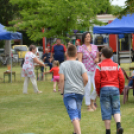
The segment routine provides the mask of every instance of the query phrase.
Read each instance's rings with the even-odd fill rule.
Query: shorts
[[[81,119],[81,108],[83,99],[83,95],[79,94],[72,93],[70,94],[65,94],[63,100],[64,100],[64,104],[66,108],[66,109],[71,121],[72,121],[76,119],[82,120]]]
[[[54,76],[53,78],[53,82],[59,82],[59,78],[61,77],[58,76]]]
[[[120,114],[120,98],[119,89],[115,87],[104,87],[102,88],[101,89],[100,96],[100,100],[101,110],[102,120],[111,120],[111,116],[115,114]]]

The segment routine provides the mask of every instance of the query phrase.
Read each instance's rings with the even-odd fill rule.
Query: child
[[[66,60],[70,59],[69,58],[67,54],[67,50],[65,53],[66,57]],[[74,45],[70,43],[72,42],[68,42],[67,47],[67,49],[70,45]]]
[[[133,80],[131,79],[128,85],[129,86],[133,86]],[[134,78],[134,71],[133,69],[131,76],[132,74],[132,78]]]
[[[60,83],[61,95],[65,94],[64,95],[63,100],[64,100],[64,104],[67,110],[69,116],[73,124],[74,128],[74,134],[81,134],[80,122],[81,116],[81,110],[82,102],[84,94],[84,86],[87,84],[88,80],[87,71],[82,63],[78,61],[76,61],[77,53],[76,46],[72,45],[71,44],[68,48],[67,54],[69,58],[67,58],[69,59],[61,64],[59,74],[60,72]]]
[[[134,69],[132,72],[132,77],[131,75],[132,78],[129,83],[128,86],[131,87],[133,86],[134,72]],[[133,91],[133,97],[134,95],[134,89]]]
[[[53,67],[52,68],[49,72],[45,72],[44,74],[52,72],[53,74],[53,91],[56,92],[56,86],[58,83],[58,89],[59,87],[59,61],[56,61],[56,59],[53,63]],[[61,89],[57,90],[60,91],[60,90]]]
[[[102,62],[97,65],[95,77],[96,93],[97,91],[98,96],[100,96],[100,101],[101,109],[102,119],[105,123],[106,130],[106,134],[111,134],[110,129],[111,116],[112,114],[116,123],[117,129],[117,133],[115,134],[121,134],[123,133],[123,129],[121,126],[120,104],[120,93],[122,93],[124,86],[125,81],[123,73],[119,65],[118,64],[113,62],[110,58],[112,57],[113,53],[113,52],[112,48],[105,46],[107,47],[102,48],[101,60]]]

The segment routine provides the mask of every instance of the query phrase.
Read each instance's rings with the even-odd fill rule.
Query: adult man
[[[52,63],[50,61],[50,57],[49,48],[47,46],[45,49],[45,53],[43,54],[42,59],[44,63],[45,64],[49,66],[49,67],[51,71],[52,65]],[[41,67],[42,81],[44,78],[44,74],[43,76],[44,71],[44,67]]]
[[[58,39],[57,38],[56,43],[52,48],[51,55],[51,62],[54,58],[54,60],[58,60],[60,64],[61,63],[64,61],[64,56],[66,51],[66,47],[62,44],[61,45],[61,41],[62,40]]]
[[[52,67],[52,63],[50,61],[50,56],[49,49],[47,47],[45,50],[45,53],[42,57],[42,59],[46,65],[47,64],[50,68],[50,71]],[[44,67],[43,70],[44,72]]]

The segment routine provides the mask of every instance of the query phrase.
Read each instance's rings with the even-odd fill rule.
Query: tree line
[[[98,24],[101,25],[101,23],[96,19],[96,15],[99,14],[112,14],[119,15],[119,18],[120,17],[128,12],[133,13],[133,7],[134,3],[133,0],[127,0],[126,2],[126,6],[124,7],[115,6],[111,5],[110,0],[55,0],[25,0],[27,1],[21,0],[1,0],[0,3],[0,15],[1,13],[0,21],[3,25],[10,26],[7,30],[20,31],[26,31],[26,32],[28,36],[31,40],[36,41],[44,37],[50,38],[51,37],[66,38],[66,34],[71,35],[74,29],[75,30],[84,31],[88,28],[94,24]],[[44,34],[42,31],[43,27],[45,30]]]

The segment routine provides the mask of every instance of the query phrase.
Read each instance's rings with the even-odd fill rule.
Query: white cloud
[[[123,6],[125,5],[125,1],[127,0],[112,0],[114,1],[111,0],[112,5],[116,5]]]

